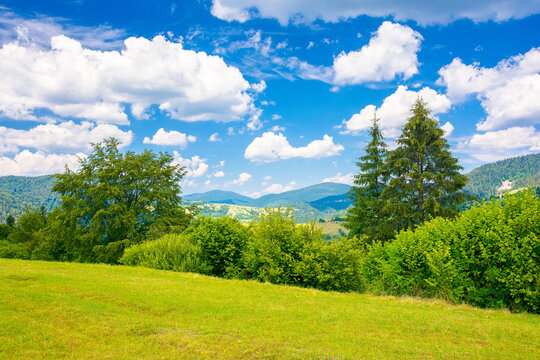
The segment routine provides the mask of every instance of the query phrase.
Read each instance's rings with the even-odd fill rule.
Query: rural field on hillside
[[[126,358],[157,359],[225,359],[272,359],[276,358],[323,359],[538,359],[540,355],[540,316],[528,314],[513,314],[506,311],[480,309],[437,301],[327,292],[247,281],[227,280],[186,273],[177,273],[133,267],[13,260],[0,259],[0,359],[40,358],[45,359],[79,358],[88,359]]]

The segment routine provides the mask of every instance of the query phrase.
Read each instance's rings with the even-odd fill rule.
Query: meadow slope
[[[323,359],[540,359],[540,316],[479,309],[436,301],[329,292],[259,283],[251,281],[227,280],[186,273],[178,273],[131,267],[0,259],[0,359],[133,359],[249,359],[254,358]]]

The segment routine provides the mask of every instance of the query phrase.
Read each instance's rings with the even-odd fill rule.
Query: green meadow
[[[463,305],[452,305],[439,300],[422,300],[408,297],[400,298],[351,293],[326,292],[303,288],[273,285],[252,281],[228,280],[187,273],[179,273],[135,267],[0,259],[0,359],[273,359],[277,358],[298,359],[540,359],[540,316],[526,313],[516,314],[501,310],[485,310]]]

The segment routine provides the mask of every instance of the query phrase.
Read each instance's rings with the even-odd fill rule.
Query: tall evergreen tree
[[[384,190],[382,196],[385,202],[384,208],[387,212],[387,224],[395,231],[407,228],[413,228],[430,218],[438,216],[451,217],[458,213],[458,205],[466,200],[466,195],[460,190],[464,187],[467,178],[459,172],[464,168],[458,165],[458,160],[452,156],[448,142],[443,136],[444,132],[439,126],[439,122],[430,117],[430,110],[426,108],[426,103],[419,97],[411,109],[412,115],[404,126],[401,135],[396,142],[398,146],[395,150],[389,152],[387,162],[387,168],[392,179]]]
[[[370,140],[365,148],[365,155],[359,158],[356,164],[359,169],[359,173],[354,176],[354,184],[349,195],[354,204],[348,211],[346,219],[346,226],[350,231],[351,235],[368,235],[371,240],[386,240],[389,236],[385,226],[384,215],[382,205],[381,194],[386,186],[387,178],[384,169],[384,165],[387,155],[386,145],[378,123],[379,120],[374,113],[369,135]]]

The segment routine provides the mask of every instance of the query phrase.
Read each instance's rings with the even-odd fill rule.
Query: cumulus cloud
[[[454,127],[450,122],[447,122],[443,125],[439,127],[444,131],[444,137],[449,137],[452,133],[455,128]]]
[[[234,180],[233,181],[232,183],[236,185],[242,185],[244,184],[252,178],[253,177],[249,174],[245,172],[244,172],[240,174],[239,174],[238,178]]]
[[[355,134],[369,129],[375,112],[380,120],[379,123],[385,137],[393,138],[398,136],[402,127],[410,116],[410,109],[419,96],[425,101],[431,110],[433,115],[447,112],[451,107],[451,103],[447,96],[438,93],[429,87],[425,87],[418,91],[408,90],[407,86],[400,85],[395,93],[387,97],[379,108],[374,105],[369,105],[363,108],[359,113],[355,114],[348,120],[343,122],[344,128],[343,133],[350,133]]]
[[[225,176],[225,173],[224,172],[220,170],[221,171],[218,171],[214,173],[214,177],[220,178]]]
[[[268,162],[275,161],[279,159],[302,158],[322,158],[337,155],[344,150],[343,145],[333,143],[333,137],[326,135],[320,140],[314,140],[306,146],[300,147],[295,147],[291,146],[286,137],[282,133],[266,132],[261,136],[254,139],[248,146],[245,151],[244,157],[254,162]]]
[[[257,111],[249,94],[250,85],[237,68],[227,65],[222,58],[184,49],[182,44],[169,41],[162,36],[156,36],[152,40],[131,37],[125,40],[123,51],[101,51],[84,48],[79,41],[63,36],[54,36],[51,40],[51,48],[43,50],[33,46],[24,46],[16,42],[5,44],[0,50],[0,115],[14,119],[37,120],[35,111],[45,108],[57,115],[88,119],[101,123],[129,124],[128,115],[124,106],[128,104],[134,117],[141,118],[147,117],[151,106],[155,106],[172,118],[187,121],[211,120],[224,122],[242,119]]]
[[[440,0],[413,0],[405,2],[400,0],[357,1],[343,0],[328,1],[324,0],[299,0],[295,1],[285,0],[213,0],[211,11],[213,15],[223,20],[244,22],[253,18],[273,18],[278,20],[280,24],[284,26],[290,23],[299,24],[311,23],[318,19],[328,22],[338,22],[364,15],[372,17],[386,17],[390,16],[399,21],[413,20],[423,25],[430,24],[446,24],[459,19],[467,18],[476,22],[492,20],[499,21],[522,18],[540,12],[540,2],[536,0],[524,2],[520,0],[491,0],[457,1],[451,2]]]
[[[173,154],[174,159],[172,163],[174,165],[180,165],[186,167],[186,176],[190,178],[197,178],[203,176],[207,171],[209,166],[206,164],[206,160],[202,159],[198,156],[194,156],[190,159],[184,158],[176,151],[174,151]]]
[[[210,143],[211,142],[215,142],[220,141],[219,134],[220,133],[216,132],[212,134],[211,134],[209,138]]]
[[[466,141],[462,142],[458,145],[458,151],[467,153],[478,160],[488,162],[495,161],[515,156],[523,155],[540,151],[540,133],[532,126],[526,127],[513,127],[503,130],[488,132],[481,134],[476,134]]]
[[[420,43],[423,38],[419,33],[406,26],[385,21],[378,29],[368,44],[357,51],[352,51],[348,53],[342,52],[334,61],[333,68],[335,73],[334,82],[339,85],[352,84],[358,84],[373,81],[390,81],[400,74],[405,80],[418,73],[418,64],[417,53],[420,49]]]
[[[495,130],[510,126],[536,124],[540,122],[540,48],[534,48],[524,54],[515,56],[501,61],[493,68],[485,68],[476,63],[469,65],[464,64],[459,58],[454,59],[451,63],[440,69],[438,84],[446,86],[448,97],[454,101],[465,101],[468,95],[475,94],[487,114],[486,120],[477,124],[477,129],[484,131]]]
[[[47,154],[41,151],[34,152],[34,153],[28,150],[23,150],[12,159],[7,157],[0,157],[0,176],[10,175],[25,176],[32,176],[54,174],[59,173],[63,173],[66,165],[72,170],[77,170],[79,165],[79,158],[84,158],[86,155],[79,153],[75,155],[65,154]]]
[[[354,174],[350,173],[344,175],[343,176],[341,172],[338,172],[335,176],[329,177],[324,179],[323,182],[327,182],[340,183],[351,185],[353,184],[353,175]]]
[[[58,124],[42,124],[28,130],[19,130],[0,126],[0,153],[13,153],[17,152],[22,148],[30,148],[50,152],[69,152],[86,151],[91,148],[90,143],[97,143],[108,137],[115,137],[121,142],[120,147],[129,146],[133,139],[133,134],[131,130],[127,131],[123,131],[116,126],[108,124],[96,125],[90,122],[83,121],[79,124],[69,121]]]
[[[281,193],[287,191],[293,190],[294,186],[291,184],[286,185],[278,184],[272,184],[262,190],[262,194],[274,194]]]
[[[144,144],[150,144],[168,146],[178,146],[182,148],[185,148],[189,142],[196,142],[196,137],[191,135],[187,135],[174,130],[166,131],[161,127],[153,136],[152,138],[145,137],[143,141]]]

